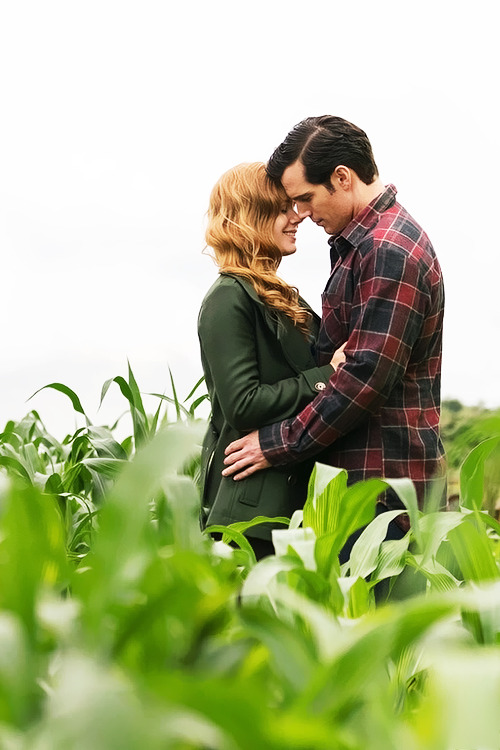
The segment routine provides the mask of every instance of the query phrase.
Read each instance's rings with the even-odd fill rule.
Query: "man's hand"
[[[340,348],[335,351],[330,362],[330,363],[336,372],[338,366],[346,361],[346,358],[344,353],[344,349],[347,343],[347,340]]]
[[[255,431],[229,444],[225,450],[226,457],[224,463],[227,467],[222,472],[223,476],[232,476],[236,480],[244,479],[259,470],[267,468],[271,465],[265,458],[261,450],[258,434],[258,431]]]

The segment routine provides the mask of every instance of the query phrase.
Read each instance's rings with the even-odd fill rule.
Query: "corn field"
[[[316,463],[304,509],[287,520],[288,528],[273,532],[275,555],[257,562],[244,534],[249,523],[200,531],[198,477],[200,444],[206,425],[195,413],[206,397],[200,380],[184,402],[179,400],[172,380],[172,396],[157,394],[158,409],[147,414],[130,366],[127,378],[119,376],[103,384],[102,399],[111,386],[119,388],[126,402],[132,434],[118,441],[115,426],[92,426],[75,392],[58,382],[48,385],[70,399],[84,426],[59,441],[49,434],[36,410],[19,422],[8,422],[0,437],[0,750],[402,750],[500,750],[500,523],[485,508],[485,470],[500,447],[500,420],[492,420],[456,470],[457,499],[450,511],[418,510],[413,484],[405,479],[392,482],[411,519],[411,530],[401,541],[384,541],[387,525],[400,511],[375,516],[375,502],[387,484],[378,478],[347,487],[345,471]],[[337,553],[354,530],[366,526],[347,563],[340,565]],[[209,532],[220,531],[223,539],[214,543]]]

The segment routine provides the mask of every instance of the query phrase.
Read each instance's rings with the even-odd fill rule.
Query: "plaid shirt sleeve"
[[[326,388],[294,418],[262,428],[259,432],[260,444],[266,458],[274,465],[284,464],[312,456],[358,426],[385,403],[396,383],[403,378],[413,349],[423,329],[431,307],[431,298],[426,266],[417,252],[419,238],[403,232],[379,238],[369,234],[356,250],[356,263],[340,264],[332,276],[323,296],[323,317],[324,337],[332,343],[332,351],[347,339],[345,351],[346,361],[332,376]],[[351,278],[352,287],[351,299],[346,302],[345,288]]]

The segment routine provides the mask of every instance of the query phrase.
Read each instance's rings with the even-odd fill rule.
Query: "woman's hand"
[[[330,363],[335,371],[339,365],[345,362],[344,348],[345,348],[347,342],[343,342],[345,343],[338,349],[334,353]]]

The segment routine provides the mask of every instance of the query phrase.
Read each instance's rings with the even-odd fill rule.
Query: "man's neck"
[[[363,210],[367,206],[385,190],[385,186],[379,177],[377,177],[374,182],[368,185],[363,182],[358,178],[355,187],[355,192],[356,214]]]

